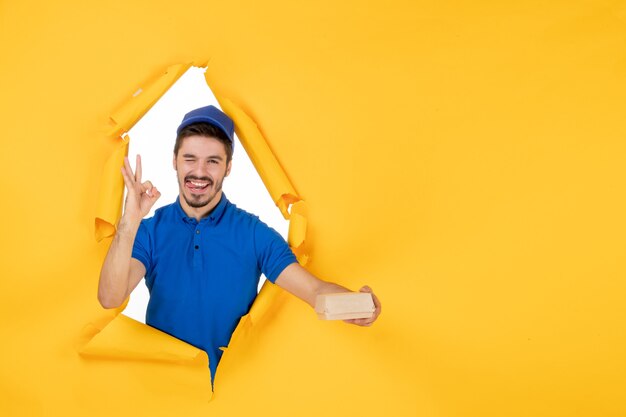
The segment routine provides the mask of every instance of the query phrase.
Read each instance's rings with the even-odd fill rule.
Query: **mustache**
[[[211,185],[213,182],[214,181],[210,178],[205,176],[206,177],[199,177],[191,175],[184,177],[185,182],[186,181],[196,180],[199,181],[206,181],[210,183]]]

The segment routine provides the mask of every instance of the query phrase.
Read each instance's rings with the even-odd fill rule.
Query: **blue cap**
[[[210,105],[205,107],[199,108],[191,111],[186,114],[183,119],[177,130],[177,134],[180,134],[182,129],[192,124],[202,122],[211,124],[223,131],[230,140],[234,149],[234,122],[224,113],[213,105]]]

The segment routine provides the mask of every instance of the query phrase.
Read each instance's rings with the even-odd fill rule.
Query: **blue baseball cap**
[[[210,105],[205,107],[199,108],[191,111],[186,114],[183,119],[177,130],[177,135],[180,134],[181,130],[192,124],[202,122],[211,124],[223,131],[230,140],[234,149],[234,122],[224,113],[213,105]]]

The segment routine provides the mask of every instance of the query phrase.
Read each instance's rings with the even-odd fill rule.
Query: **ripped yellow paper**
[[[272,152],[256,123],[239,107],[229,99],[216,94],[216,97],[223,111],[231,117],[235,123],[235,131],[239,138],[249,157],[270,194],[273,200],[279,208],[285,219],[289,219],[289,206],[301,199],[296,192],[286,174],[282,169],[279,162]]]
[[[85,358],[159,361],[208,366],[208,357],[199,354],[200,350],[159,331],[120,314],[124,310],[121,306],[112,320],[100,327],[93,324],[87,325],[81,337],[86,341],[78,347],[79,353]],[[301,264],[306,264],[308,257],[304,250],[307,221],[305,215],[305,203],[298,196],[254,122],[240,109],[224,97],[222,101],[229,107],[223,110],[232,117],[245,149],[271,195],[280,197],[275,199],[278,207],[288,216],[286,204],[294,202],[291,215],[288,242]],[[103,177],[98,203],[98,214],[96,218],[96,237],[97,241],[115,234],[115,225],[121,216],[123,190],[124,186],[120,169],[128,150],[129,136],[124,134],[107,160],[103,169]],[[133,126],[189,66],[179,65],[169,68],[165,75],[149,86],[143,94],[134,97],[111,117],[124,132]],[[241,319],[232,336],[231,343],[235,343],[245,330],[261,319],[270,308],[277,294],[278,288],[270,283],[266,282],[251,307],[250,312]]]
[[[122,212],[122,200],[124,185],[121,170],[124,158],[128,153],[128,148],[129,138],[126,134],[123,138],[113,139],[116,143],[113,151],[109,156],[103,168],[102,177],[96,212],[95,227],[95,232],[96,240],[100,241],[104,238],[114,236],[116,229],[116,223],[120,219]]]
[[[103,170],[96,212],[95,233],[97,241],[114,235],[117,221],[121,216],[123,192],[124,188],[123,179],[120,172],[123,162],[123,158],[127,155],[129,138],[127,133],[147,112],[158,100],[190,67],[191,63],[173,65],[169,67],[155,79],[138,88],[134,93],[132,97],[110,115],[110,121],[113,126],[110,130],[109,135],[116,143],[112,152],[109,156]]]
[[[149,81],[134,92],[130,100],[126,101],[122,106],[113,112],[110,117],[115,126],[112,129],[111,134],[120,136],[129,131],[150,109],[169,88],[192,66],[190,62],[185,64],[178,64],[170,66],[154,80]]]
[[[307,265],[309,258],[305,245],[307,226],[306,207],[306,203],[303,201],[299,201],[292,205],[289,227],[288,238],[288,242],[291,248],[301,265]]]
[[[252,118],[242,109],[226,97],[215,95],[225,113],[229,115],[235,122],[235,130],[241,142],[273,200],[285,218],[290,220],[288,236],[288,243],[301,265],[306,265],[309,261],[309,256],[304,245],[307,227],[306,204],[296,192],[279,162],[271,150],[265,138]]]
[[[103,2],[7,0],[0,7],[0,92],[3,190],[0,277],[0,416],[135,416],[168,417],[245,416],[480,417],[625,416],[626,286],[626,194],[624,190],[626,143],[626,1],[552,1],[548,2],[434,1],[362,2],[357,0],[305,2],[192,0],[186,3],[112,0]],[[97,301],[98,276],[110,239],[94,240],[94,217],[101,216],[107,224],[98,237],[113,235],[122,188],[102,200],[115,204],[99,215],[98,202],[103,169],[112,152],[124,153],[120,137],[138,116],[134,111],[115,113],[141,87],[162,75],[168,66],[191,62],[207,63],[211,87],[249,112],[298,191],[280,185],[273,195],[285,216],[296,217],[295,199],[306,199],[306,235],[299,248],[310,248],[312,273],[352,289],[369,284],[383,303],[382,315],[372,328],[358,328],[341,323],[320,323],[308,306],[268,284],[228,346],[217,372],[215,394],[210,401],[209,369],[169,362],[84,357],[76,350],[102,332],[119,311],[104,311]],[[293,223],[292,245],[301,241],[302,224]]]
[[[80,348],[79,352],[82,356],[91,358],[169,362],[187,365],[199,366],[205,370],[208,366],[208,358],[205,352],[184,342],[145,324],[136,321],[120,313],[88,342]]]

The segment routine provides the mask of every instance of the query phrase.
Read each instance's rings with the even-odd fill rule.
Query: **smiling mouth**
[[[212,181],[208,180],[192,179],[185,179],[185,187],[193,193],[200,194],[207,190],[212,184]]]

